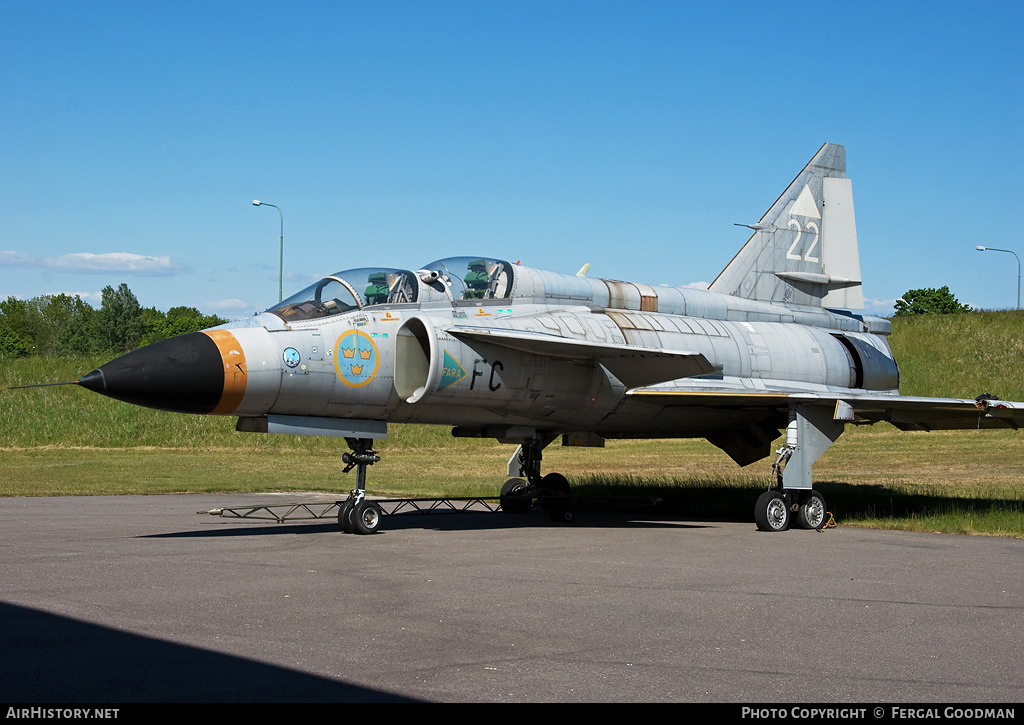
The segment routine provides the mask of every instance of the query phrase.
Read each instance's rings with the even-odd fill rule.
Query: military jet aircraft
[[[751,237],[707,290],[608,280],[541,270],[481,255],[441,259],[414,269],[362,268],[334,273],[252,318],[158,342],[115,359],[75,381],[85,388],[129,403],[184,413],[238,416],[238,430],[345,437],[351,450],[342,457],[357,473],[355,487],[338,516],[342,529],[363,533],[377,532],[383,511],[365,495],[366,468],[379,459],[372,446],[390,422],[452,425],[454,436],[491,437],[517,446],[500,499],[504,511],[527,511],[537,502],[558,502],[569,495],[565,476],[541,472],[542,449],[560,437],[600,446],[608,438],[704,437],[743,466],[772,456],[772,442],[785,430],[785,444],[775,453],[773,486],[756,501],[753,518],[763,531],[821,527],[827,514],[824,498],[812,486],[812,464],[842,433],[845,425],[887,421],[904,430],[1017,427],[1024,418],[1024,404],[993,399],[938,399],[899,396],[899,370],[887,343],[890,321],[851,312],[864,307],[851,184],[845,173],[845,148],[826,142],[758,222]]]

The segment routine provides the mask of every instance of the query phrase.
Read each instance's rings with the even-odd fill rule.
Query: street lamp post
[[[272,207],[278,210],[280,218],[280,249],[279,272],[279,303],[283,298],[283,214],[278,206],[257,200],[253,200],[252,203],[255,206],[267,206]]]
[[[980,246],[976,246],[976,251],[996,251],[1009,253],[1014,255],[1017,260],[1018,268],[1017,302],[1017,309],[1020,310],[1021,265],[1020,258],[1016,253],[1011,250]]]

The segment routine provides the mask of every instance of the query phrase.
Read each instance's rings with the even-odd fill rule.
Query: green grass
[[[193,416],[152,411],[107,399],[75,386],[0,391],[0,496],[99,495],[141,493],[315,491],[344,495],[354,484],[354,473],[342,474],[344,442],[338,439],[235,433],[233,418]],[[865,428],[850,427],[815,465],[815,478],[839,524],[1024,537],[1024,450],[1019,433],[1011,431],[903,433],[883,424]],[[578,494],[659,497],[662,511],[700,518],[749,520],[754,499],[768,484],[769,460],[739,470],[723,453],[703,440],[610,441],[604,450],[552,447],[544,452],[544,469],[564,472]],[[1024,317],[1015,312],[896,318],[891,343],[901,364],[903,394],[966,398],[988,391],[1005,399],[1024,400]],[[505,466],[514,449],[491,440],[453,439],[446,427],[389,426],[389,437],[377,446],[384,459],[369,471],[371,493],[410,497],[495,495],[504,479]],[[70,381],[103,363],[104,359],[59,360],[32,358],[0,362],[0,387],[39,382]]]
[[[972,398],[986,391],[1007,400],[1024,401],[1024,312],[1003,311],[966,314],[926,315],[893,318],[893,331],[889,342],[900,367],[902,394],[947,397]]]

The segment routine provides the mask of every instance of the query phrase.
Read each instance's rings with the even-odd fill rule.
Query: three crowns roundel
[[[379,363],[379,353],[375,344],[371,337],[365,333],[357,330],[350,330],[341,334],[336,343],[334,359],[336,370],[339,378],[345,385],[355,388],[365,386],[375,377]]]

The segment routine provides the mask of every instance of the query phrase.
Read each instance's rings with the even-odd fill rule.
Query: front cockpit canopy
[[[507,298],[511,295],[513,276],[512,265],[506,261],[477,257],[452,257],[433,262],[425,266],[425,270],[436,271],[448,289],[452,300],[496,299]]]
[[[418,297],[418,282],[414,273],[408,270],[385,268],[360,268],[352,270],[347,270],[328,276],[267,310],[289,322],[326,317],[374,305],[416,302]]]

